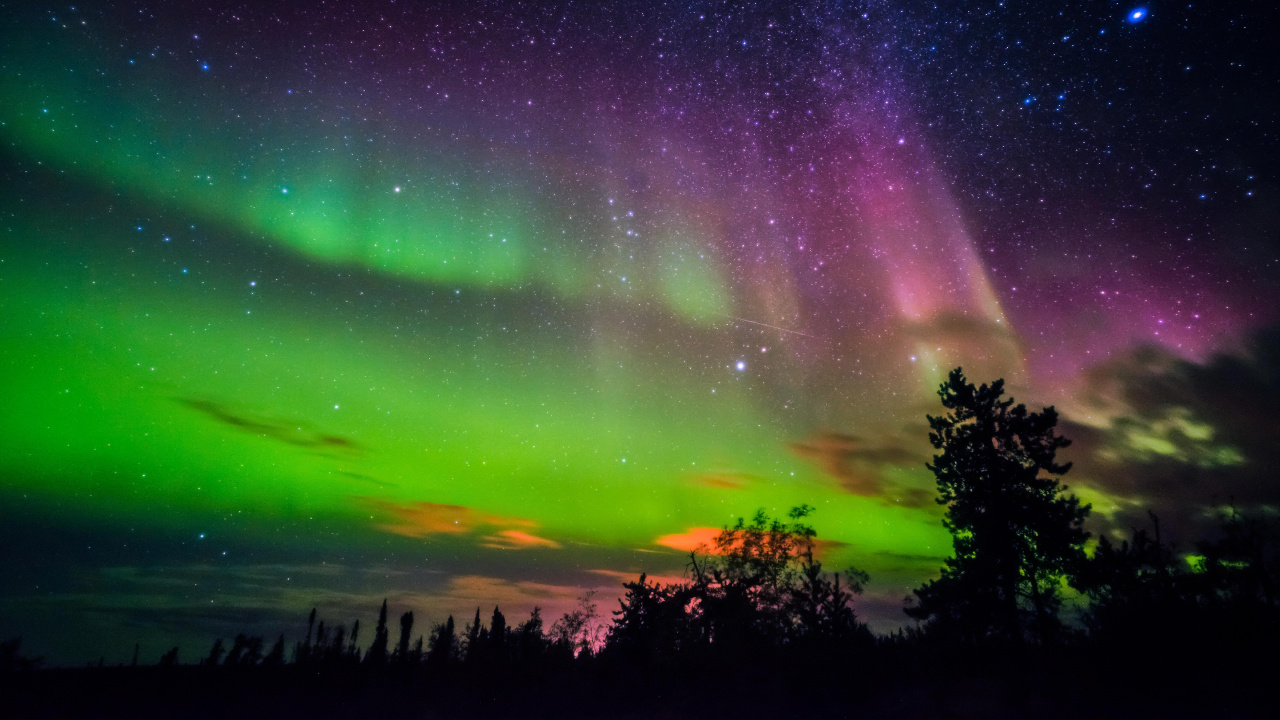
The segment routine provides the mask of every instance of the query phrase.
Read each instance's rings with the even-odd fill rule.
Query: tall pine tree
[[[384,598],[375,629],[374,639],[365,657],[365,662],[371,664],[381,664],[387,660],[388,650],[387,607],[387,602]]]
[[[1055,433],[1057,414],[1052,406],[1036,414],[1004,397],[1003,379],[975,388],[957,367],[938,391],[947,415],[929,418],[931,444],[941,452],[928,467],[936,477],[940,503],[947,506],[944,524],[953,536],[954,557],[947,559],[940,577],[915,591],[915,603],[907,608],[908,614],[926,622],[926,630],[966,641],[1050,641],[1059,628],[1058,612],[1062,578],[1081,557],[1086,534],[1081,525],[1090,508],[1083,505],[1057,481],[1071,466],[1056,462],[1056,452],[1071,442]]]

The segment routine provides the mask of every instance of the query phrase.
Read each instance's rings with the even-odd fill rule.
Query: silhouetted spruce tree
[[[866,572],[855,569],[846,571],[843,584],[841,574],[824,572],[822,564],[814,556],[811,542],[802,549],[799,571],[788,589],[787,610],[789,614],[790,638],[792,642],[813,646],[836,647],[858,641],[865,647],[874,643],[874,638],[868,628],[858,621],[851,604],[854,595],[861,594],[870,577]]]
[[[412,611],[407,611],[400,617],[400,633],[396,651],[396,658],[399,663],[407,663],[410,659],[409,655],[411,634],[414,621],[414,615]]]
[[[673,659],[690,650],[690,645],[700,640],[699,634],[691,628],[691,617],[685,610],[694,596],[689,585],[664,585],[649,582],[646,574],[642,573],[637,581],[624,584],[625,594],[619,601],[620,608],[613,612],[614,618],[606,639],[606,650],[631,663],[655,664]]]
[[[529,619],[519,625],[514,632],[515,638],[514,649],[515,661],[523,663],[533,663],[539,661],[545,653],[546,643],[543,630],[543,621],[540,608],[535,606],[531,612]]]
[[[464,658],[466,662],[478,662],[483,654],[482,643],[483,628],[481,622],[479,606],[477,607],[473,621],[469,624],[465,630],[465,646],[462,650],[464,654]]]
[[[328,665],[339,665],[344,661],[346,650],[346,627],[340,623],[335,629],[334,637],[330,645],[324,649],[324,662]]]
[[[936,475],[940,503],[947,506],[944,524],[953,536],[954,557],[947,559],[940,577],[915,591],[915,603],[907,608],[908,615],[925,621],[928,632],[967,641],[1036,639],[1042,642],[1051,640],[1059,630],[1060,583],[1065,573],[1083,558],[1082,546],[1088,534],[1081,527],[1088,510],[1055,479],[1069,470],[1071,465],[1056,463],[1055,452],[1071,442],[1055,433],[1057,414],[1052,406],[1036,414],[1004,398],[1003,379],[975,388],[957,367],[938,391],[943,406],[952,412],[940,417],[929,416],[931,444],[942,452],[927,467]]]
[[[262,638],[257,636],[248,636],[244,634],[237,634],[232,647],[223,664],[229,666],[256,665],[261,658]]]
[[[429,643],[428,662],[436,666],[443,666],[452,663],[456,657],[457,651],[457,642],[455,626],[455,622],[452,615],[449,615],[445,623],[438,624],[432,629]]]
[[[43,662],[43,658],[39,657],[32,658],[26,657],[20,652],[22,641],[20,637],[14,637],[0,642],[0,675],[22,671],[29,671],[38,668]],[[103,662],[101,658],[98,667],[102,667]]]
[[[158,663],[158,666],[163,667],[173,667],[177,665],[179,650],[179,648],[175,646],[162,655]]]
[[[384,599],[375,628],[374,640],[365,656],[365,662],[371,664],[381,664],[387,660],[388,646],[387,611],[387,601]]]
[[[308,661],[314,664],[318,664],[323,662],[325,653],[329,640],[328,631],[324,620],[320,620],[317,625],[314,642],[308,653]]]
[[[1197,622],[1196,581],[1189,575],[1187,565],[1161,540],[1158,519],[1149,513],[1154,525],[1154,537],[1144,529],[1134,529],[1131,539],[1116,545],[1105,535],[1100,537],[1092,557],[1080,563],[1071,584],[1083,591],[1090,602],[1083,618],[1093,641],[1113,644],[1118,647],[1149,647],[1167,637],[1177,645],[1183,638],[1173,639],[1167,631],[1173,627],[1188,627]]]
[[[313,607],[309,615],[307,632],[305,641],[300,648],[301,652],[295,651],[295,663],[306,663],[310,661],[312,652],[312,641],[313,631],[316,619],[317,609]]]
[[[495,607],[488,630],[487,644],[488,648],[487,654],[491,662],[504,662],[507,655],[507,647],[508,629],[504,616],[496,605]]]
[[[349,639],[349,644],[347,652],[347,661],[358,663],[360,658],[360,654],[358,646],[358,638],[360,627],[359,618],[353,621],[351,633]]]
[[[219,665],[222,658],[226,651],[222,639],[218,637],[215,641],[207,657],[203,662],[205,665],[211,667]]]
[[[285,643],[283,633],[278,638],[262,661],[263,666],[276,667],[281,667],[284,663],[284,651]]]

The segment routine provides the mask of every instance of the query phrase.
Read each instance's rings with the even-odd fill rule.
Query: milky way
[[[937,382],[959,364],[977,381],[1005,377],[1020,400],[1062,407],[1078,467],[1067,480],[1095,509],[1096,531],[1110,533],[1149,506],[1189,519],[1232,494],[1271,507],[1276,495],[1260,457],[1275,428],[1232,421],[1271,397],[1276,273],[1276,70],[1250,6],[1129,7],[1111,2],[1020,11],[992,1],[949,10],[913,3],[448,5],[395,2],[301,6],[33,6],[0,10],[0,124],[4,239],[0,251],[0,381],[7,399],[0,442],[0,534],[12,572],[0,584],[0,634],[20,633],[60,662],[209,642],[218,634],[288,629],[316,603],[338,619],[371,613],[384,596],[435,621],[497,601],[517,615],[537,604],[560,612],[585,588],[615,594],[620,580],[639,573],[679,576],[687,551],[734,516],[810,503],[829,564],[862,566],[873,575],[861,612],[881,630],[900,623],[899,600],[937,569],[950,544],[933,499],[924,414],[935,410]],[[1212,380],[1242,365],[1234,387],[1264,387],[1220,403]]]

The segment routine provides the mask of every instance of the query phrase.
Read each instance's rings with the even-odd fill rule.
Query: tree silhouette
[[[158,663],[158,666],[163,667],[173,667],[177,665],[179,651],[179,647],[175,646],[162,655]]]
[[[499,608],[495,606],[488,630],[485,653],[486,659],[490,662],[502,663],[506,661],[508,656],[507,647],[509,632],[504,616]]]
[[[852,642],[857,639],[867,642],[873,640],[870,631],[858,621],[851,605],[853,596],[861,593],[870,576],[865,572],[854,568],[845,572],[843,586],[841,574],[824,573],[821,563],[814,558],[811,543],[803,549],[798,576],[788,589],[788,606],[793,641],[812,644],[833,645]]]
[[[320,620],[317,625],[314,642],[312,646],[309,650],[308,657],[309,662],[319,664],[325,660],[325,654],[329,641],[328,631],[324,620]]]
[[[335,627],[334,637],[330,644],[327,648],[323,648],[325,665],[335,665],[340,664],[345,655],[346,649],[346,629],[344,625],[340,624]]]
[[[301,657],[295,651],[295,662],[309,662],[312,654],[312,635],[316,619],[317,609],[313,607],[308,618],[308,625],[305,643],[303,644]]]
[[[761,509],[749,521],[741,517],[733,527],[725,527],[708,549],[690,554],[690,582],[665,585],[650,583],[644,574],[637,582],[623,584],[626,591],[608,634],[606,650],[629,661],[656,664],[710,650],[719,658],[736,662],[770,648],[830,647],[857,639],[871,641],[870,633],[856,618],[851,605],[853,595],[861,592],[868,576],[853,568],[845,574],[825,572],[815,556],[816,532],[804,520],[814,509],[804,505],[791,509],[787,521],[771,518]]]
[[[907,608],[908,615],[926,621],[926,630],[968,641],[998,640],[1021,641],[1029,636],[1046,643],[1059,631],[1060,584],[1064,574],[1083,558],[1082,546],[1088,534],[1081,527],[1088,510],[1055,479],[1071,468],[1055,461],[1056,451],[1069,445],[1069,440],[1055,434],[1058,413],[1051,406],[1036,414],[1004,397],[1003,379],[975,388],[957,367],[938,391],[943,406],[952,412],[940,417],[929,416],[931,445],[943,452],[927,465],[937,478],[938,503],[948,506],[944,523],[953,536],[954,557],[948,558],[939,578],[914,591],[916,603]]]
[[[387,611],[387,602],[384,598],[379,614],[373,642],[367,652],[365,658],[365,662],[371,664],[381,664],[387,660],[388,646]]]
[[[1105,535],[1101,536],[1092,557],[1080,564],[1071,582],[1091,600],[1083,619],[1094,641],[1124,646],[1150,646],[1150,642],[1165,634],[1168,627],[1181,625],[1186,627],[1195,622],[1196,606],[1195,580],[1186,572],[1187,566],[1161,538],[1158,518],[1149,512],[1154,527],[1154,537],[1144,529],[1134,529],[1131,538],[1116,545]]]
[[[237,634],[233,643],[232,649],[228,653],[223,664],[227,666],[256,665],[262,657],[262,638],[257,636],[248,636],[244,634]]]
[[[620,600],[620,609],[613,612],[614,620],[607,637],[607,648],[627,661],[652,664],[668,661],[676,657],[699,637],[692,631],[690,619],[686,609],[694,594],[688,585],[664,585],[649,582],[645,573],[636,581],[623,584],[626,594]]]
[[[38,657],[32,658],[26,657],[20,653],[22,641],[21,637],[14,637],[0,642],[0,674],[37,669],[43,662],[43,658]]]
[[[360,654],[358,646],[358,638],[360,627],[360,621],[358,619],[354,620],[349,638],[349,645],[346,654],[348,661],[358,663],[360,658]]]
[[[410,641],[414,619],[414,615],[412,611],[407,611],[400,617],[400,634],[396,650],[396,659],[403,664],[409,661],[409,650]]]
[[[597,604],[593,600],[596,590],[588,590],[579,598],[577,607],[573,610],[565,613],[551,626],[550,633],[554,644],[575,657],[589,657],[599,650],[604,638],[604,629],[598,622]]]
[[[281,667],[284,663],[284,636],[282,633],[278,638],[262,661],[263,666],[276,667]]]
[[[546,652],[546,642],[543,629],[543,621],[540,608],[535,606],[531,612],[529,619],[519,625],[514,632],[513,653],[517,662],[528,663],[538,662]]]
[[[208,655],[204,661],[204,665],[211,666],[218,666],[222,658],[226,651],[222,639],[218,637],[215,641]]]
[[[481,622],[479,606],[477,607],[474,618],[468,625],[465,630],[464,639],[465,647],[461,649],[466,662],[474,662],[478,661],[482,653],[481,646],[481,640],[484,630]]]
[[[439,624],[433,627],[429,641],[428,662],[437,667],[448,665],[456,659],[457,651],[457,642],[454,617],[450,614],[445,623]]]

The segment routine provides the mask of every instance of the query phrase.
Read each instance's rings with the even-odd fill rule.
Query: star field
[[[873,576],[862,614],[883,630],[901,622],[900,599],[951,547],[933,500],[924,414],[935,411],[937,383],[958,364],[976,381],[1005,377],[1018,400],[1060,408],[1077,465],[1069,479],[1106,533],[1149,505],[1188,527],[1225,487],[1244,503],[1275,504],[1260,455],[1268,441],[1213,402],[1209,377],[1268,378],[1266,329],[1277,321],[1277,66],[1269,40],[1276,21],[1259,3],[489,3],[45,4],[0,8],[0,234],[0,379],[8,404],[0,447],[0,536],[15,568],[0,589],[0,636],[23,630],[31,647],[68,663],[81,635],[101,638],[94,655],[254,629],[273,634],[318,603],[340,616],[370,612],[388,595],[435,620],[498,601],[517,615],[538,603],[554,614],[587,587],[611,593],[631,574],[679,575],[691,541],[742,514],[809,503],[833,563],[857,563]],[[1155,470],[1200,480],[1170,488]]]

